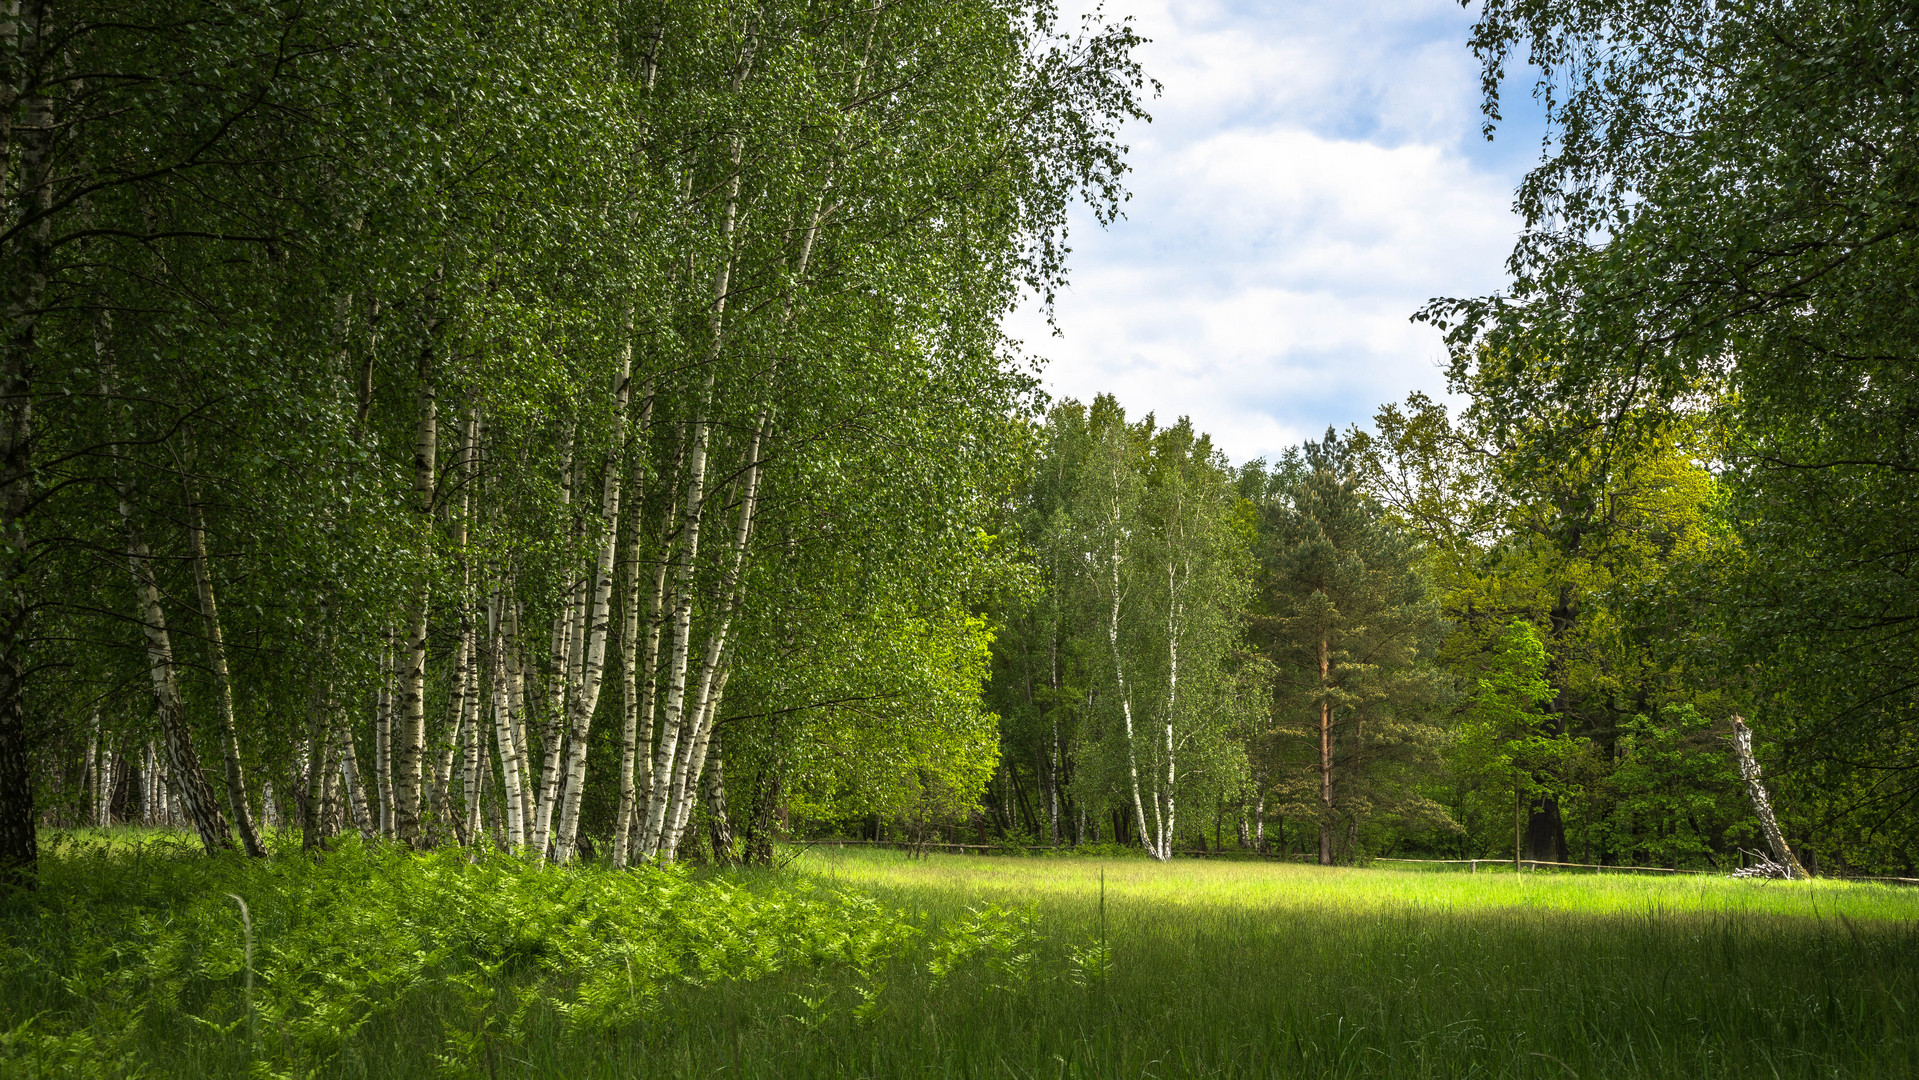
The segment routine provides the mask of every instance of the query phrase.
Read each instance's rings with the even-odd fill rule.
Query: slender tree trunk
[[[483,751],[483,771],[482,802],[484,811],[485,829],[490,833],[494,845],[499,848],[505,848],[506,829],[503,814],[500,782],[494,771],[491,751]]]
[[[208,853],[232,848],[231,831],[202,769],[186,721],[178,686],[175,665],[157,583],[152,573],[150,553],[133,520],[132,507],[122,495],[118,505],[129,534],[128,556],[146,640],[150,675],[169,761],[187,812]]]
[[[1118,479],[1116,466],[1114,483],[1115,497],[1111,525],[1113,529],[1109,561],[1110,569],[1111,599],[1108,624],[1109,649],[1115,673],[1119,701],[1122,713],[1132,806],[1143,848],[1156,858],[1161,857],[1149,838],[1141,793],[1138,760],[1130,698],[1119,642],[1120,612],[1121,605],[1120,568],[1122,558],[1120,550],[1120,518],[1118,498]]]
[[[342,725],[339,730],[341,774],[345,782],[346,793],[354,825],[361,833],[363,838],[370,841],[377,835],[377,825],[367,799],[357,757],[357,750],[350,726]]]
[[[585,600],[583,578],[571,588],[555,620],[551,654],[552,679],[548,694],[548,714],[544,719],[541,777],[537,801],[533,836],[528,839],[537,858],[544,859],[548,852],[561,785],[566,712],[579,635],[575,631]],[[570,505],[572,490],[576,483],[569,432],[561,505]],[[579,527],[576,520],[575,536]]]
[[[394,837],[394,800],[392,762],[392,727],[394,696],[392,690],[393,662],[393,633],[387,630],[383,636],[375,704],[375,765],[379,805],[379,835],[388,838]]]
[[[641,657],[642,675],[639,697],[637,782],[638,794],[629,828],[629,860],[636,853],[646,857],[645,836],[646,823],[651,820],[651,807],[655,800],[665,798],[656,768],[653,748],[657,702],[659,697],[659,654],[665,628],[665,589],[671,564],[666,547],[668,537],[662,536],[661,556],[655,563],[647,620],[646,638]],[[677,500],[669,498],[661,530],[668,533],[677,514]],[[676,489],[678,465],[676,461],[674,485]]]
[[[1255,783],[1255,814],[1254,818],[1255,850],[1264,854],[1267,850],[1265,828],[1266,808],[1265,804],[1266,792],[1265,774],[1263,768],[1256,768],[1254,773]]]
[[[152,739],[147,741],[144,765],[140,777],[140,820],[143,825],[152,826],[163,825],[161,808],[163,804],[161,795],[158,752]]]
[[[653,769],[654,793],[648,800],[648,817],[642,850],[649,857],[658,852],[667,821],[669,802],[665,795],[675,771],[677,753],[684,738],[687,674],[691,651],[691,627],[694,596],[693,585],[705,498],[708,429],[703,417],[689,421],[688,476],[679,548],[675,564],[673,594],[672,645],[668,663],[663,728]],[[712,377],[710,369],[700,409],[706,408],[711,396]]]
[[[0,245],[0,296],[4,296],[4,325],[0,325],[0,884],[35,885],[37,870],[37,831],[25,710],[33,605],[30,594],[35,541],[28,522],[35,501],[32,398],[38,319],[43,309],[51,269],[52,147],[58,133],[51,96],[35,80],[42,67],[50,69],[51,35],[46,32],[52,3],[11,4],[0,26],[0,140],[0,163],[19,162],[12,170],[16,185],[9,190],[6,168],[0,168],[0,199],[17,192],[16,201],[0,207],[0,218],[14,224],[15,233]]]
[[[738,608],[759,494],[762,442],[770,426],[770,417],[764,410],[747,450],[748,467],[743,479],[740,512],[725,570],[717,592],[720,602],[701,667],[693,713],[695,725],[684,737],[694,756],[681,756],[669,787],[669,812],[663,816],[666,822],[678,821],[665,845],[657,845],[649,828],[647,854],[670,858],[687,812],[687,805],[697,788],[697,771],[704,763],[704,747],[724,684],[731,622]],[[664,782],[666,776],[656,774],[656,784]]]
[[[506,630],[510,620],[506,615],[507,600],[503,592],[496,591],[490,611],[492,650],[494,672],[492,700],[496,741],[500,757],[504,791],[505,839],[509,851],[519,851],[526,842],[522,789],[523,773],[519,746],[513,732],[512,695],[509,684],[514,675],[507,670],[509,652]]]
[[[1322,634],[1318,642],[1319,684],[1319,759],[1321,808],[1319,838],[1319,860],[1322,865],[1333,865],[1333,834],[1335,806],[1330,700],[1327,696],[1329,680],[1329,640]]]
[[[426,741],[425,690],[428,640],[429,572],[423,564],[408,617],[406,657],[401,680],[401,712],[395,818],[397,837],[408,845],[419,846],[424,842],[421,811],[427,747]],[[418,362],[418,400],[414,455],[414,485],[420,519],[419,533],[424,553],[432,550],[433,516],[437,501],[437,399],[433,365],[437,343],[429,342],[420,352]]]
[[[452,480],[459,495],[450,507],[450,543],[461,572],[455,608],[459,636],[449,695],[445,739],[435,771],[430,805],[434,827],[450,826],[459,842],[465,843],[465,816],[454,814],[452,805],[456,767],[464,764],[462,737],[473,730],[476,707],[473,676],[477,662],[471,590],[471,562],[468,549],[471,503],[471,469],[479,427],[479,411],[470,409],[452,471]]]
[[[450,801],[456,764],[461,760],[461,733],[466,730],[467,683],[472,660],[470,631],[463,628],[456,648],[454,668],[448,686],[448,704],[443,738],[434,761],[433,778],[428,801],[431,829],[438,829],[454,821]],[[468,621],[463,610],[458,613],[462,624]],[[463,597],[459,607],[464,608]]]
[[[302,810],[302,850],[309,853],[322,849],[327,832],[330,807],[326,798],[326,785],[333,758],[333,726],[329,699],[331,691],[323,675],[310,696],[306,753],[305,801]]]
[[[266,853],[255,830],[241,761],[230,677],[205,544],[202,511],[190,485],[187,492],[189,516],[189,541],[199,602],[206,635],[209,664],[213,678],[218,716],[220,720],[227,789],[235,825],[246,853],[253,857],[264,857]]]
[[[1788,868],[1790,876],[1805,880],[1811,876],[1785,841],[1761,778],[1761,771],[1752,750],[1752,733],[1741,717],[1735,716],[1733,720],[1734,748],[1742,780],[1746,785],[1749,797],[1777,863]]]
[[[534,791],[532,781],[532,764],[528,734],[530,722],[527,713],[526,670],[521,633],[521,609],[519,601],[509,593],[505,596],[506,636],[506,660],[508,667],[507,714],[519,771],[518,782],[522,829],[520,845],[531,843],[530,829],[534,818]]]
[[[697,723],[696,736],[685,758],[687,770],[676,782],[673,799],[675,805],[669,838],[661,847],[661,858],[670,861],[675,855],[682,838],[701,780],[701,772],[707,761],[709,745],[731,667],[722,667],[702,702]]]
[[[1169,559],[1168,570],[1169,601],[1168,614],[1168,697],[1163,732],[1166,767],[1163,795],[1164,811],[1164,826],[1160,838],[1160,859],[1170,859],[1176,826],[1176,785],[1177,781],[1175,727],[1179,679],[1180,610],[1175,563]]]
[[[615,869],[628,866],[632,835],[631,823],[637,810],[638,782],[635,772],[642,757],[650,762],[651,746],[640,743],[639,717],[641,710],[638,681],[641,608],[641,553],[645,538],[640,510],[644,479],[644,455],[636,450],[632,455],[630,533],[624,572],[625,590],[622,606],[621,653],[622,715],[621,761],[619,775],[619,802],[616,811],[612,862]],[[655,397],[649,387],[635,439],[643,435],[650,422]],[[654,595],[654,609],[658,607],[658,589]],[[656,641],[656,630],[647,635]],[[650,723],[646,734],[650,743]]]
[[[467,694],[469,719],[467,723],[467,735],[465,759],[463,763],[463,796],[465,803],[465,835],[467,843],[475,843],[482,827],[480,799],[481,785],[481,769],[485,756],[486,737],[482,723],[485,713],[482,704],[481,664],[478,659],[476,641],[476,658],[470,673]]]
[[[714,274],[711,296],[704,386],[687,427],[688,465],[678,559],[674,576],[673,632],[664,711],[665,727],[654,769],[655,790],[672,774],[685,720],[686,674],[690,659],[693,588],[701,526],[705,509],[710,423],[706,413],[711,407],[717,370],[723,347],[725,318],[733,259],[732,245],[738,219],[743,141],[737,136],[731,141],[730,174],[721,227],[719,264]],[[644,847],[649,856],[657,851],[667,824],[667,799],[651,797]],[[750,46],[735,76],[734,88],[737,93],[750,63]]]
[[[723,866],[734,862],[734,842],[727,807],[721,741],[715,740],[709,743],[703,798],[708,809],[710,834],[715,862]]]
[[[105,828],[104,816],[100,811],[104,781],[101,774],[100,714],[97,707],[93,710],[87,747],[86,790],[88,797],[89,817],[94,827]]]
[[[632,347],[629,339],[615,385],[613,422],[610,443],[603,471],[601,516],[604,535],[594,578],[590,620],[584,629],[580,679],[574,701],[567,767],[567,789],[555,846],[556,862],[569,862],[573,853],[584,786],[588,731],[602,686],[607,636],[610,628],[610,606],[619,541],[621,486],[620,470],[625,454],[625,427],[630,388]]]

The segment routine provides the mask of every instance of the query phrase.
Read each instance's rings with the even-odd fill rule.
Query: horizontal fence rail
[[[805,847],[845,846],[881,847],[922,853],[931,852],[957,854],[1021,854],[1035,849],[1010,848],[1004,845],[931,841],[924,842],[835,838],[825,838],[800,842]],[[1520,865],[1533,868],[1582,869],[1608,872],[1714,876],[1724,876],[1722,871],[1624,865],[1589,864],[1525,859],[1519,861]],[[1175,855],[1201,858],[1222,857],[1275,861],[1316,862],[1316,857],[1310,853],[1283,854],[1239,850],[1175,849]],[[1467,866],[1475,874],[1479,865],[1506,867],[1514,862],[1511,858],[1445,859],[1416,859],[1389,857],[1372,857],[1369,862]],[[1815,875],[1824,880],[1919,885],[1919,878],[1874,876]],[[1073,849],[1064,846],[1050,850],[1069,851]]]

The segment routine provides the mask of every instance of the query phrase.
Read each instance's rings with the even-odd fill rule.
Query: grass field
[[[42,896],[0,908],[8,952],[0,984],[0,1067],[10,1075],[1124,1077],[1909,1077],[1919,1075],[1919,890],[1846,883],[1322,868],[1245,862],[926,857],[863,849],[814,848],[783,871],[710,876],[526,870],[511,862],[344,851],[317,865],[284,856],[266,867],[155,852],[149,845],[54,858]],[[252,895],[260,987],[244,993],[235,908],[226,892]],[[360,997],[346,996],[325,974],[344,965]],[[368,910],[384,897],[405,919]]]
[[[1919,1067],[1919,892],[1886,886],[1653,877],[1333,869],[1260,863],[1034,860],[940,857],[911,861],[896,853],[826,850],[804,859],[808,871],[940,918],[985,902],[1034,904],[1055,937],[1092,934],[1100,919],[1101,883],[1113,966],[1106,985],[1080,999],[1060,993],[996,1009],[985,1003],[928,1003],[913,1022],[945,1033],[948,1058],[979,1066],[978,1050],[993,1047],[1006,1075],[1197,1076],[1915,1076]],[[926,1061],[874,1048],[875,1075]]]

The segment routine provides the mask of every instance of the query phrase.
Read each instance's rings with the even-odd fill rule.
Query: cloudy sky
[[[1478,69],[1465,43],[1472,16],[1453,0],[1107,0],[1108,15],[1130,15],[1150,43],[1140,55],[1149,73],[1165,84],[1150,123],[1129,126],[1132,197],[1125,220],[1104,232],[1083,212],[1073,223],[1072,287],[1058,299],[1056,337],[1034,309],[1018,313],[1008,330],[1046,362],[1045,381],[1056,397],[1115,393],[1131,414],[1190,415],[1237,462],[1274,453],[1336,425],[1367,421],[1378,404],[1415,390],[1444,391],[1440,335],[1407,319],[1429,297],[1496,290],[1519,222],[1510,212],[1512,189],[1537,152],[1538,129],[1503,128],[1490,145],[1479,136]]]

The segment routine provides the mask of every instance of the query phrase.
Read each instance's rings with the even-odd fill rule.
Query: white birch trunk
[[[1112,537],[1109,561],[1110,569],[1111,598],[1108,629],[1109,649],[1115,673],[1119,701],[1122,709],[1123,730],[1126,746],[1131,800],[1137,829],[1143,848],[1156,858],[1160,857],[1153,840],[1144,814],[1133,718],[1124,664],[1119,642],[1121,602],[1120,568],[1122,561],[1120,546],[1122,532],[1118,494],[1119,479],[1116,465],[1114,481],[1114,500],[1111,521]]]
[[[733,235],[737,226],[741,181],[740,162],[744,144],[737,136],[731,141],[730,178],[722,225],[720,263],[714,275],[711,299],[705,385],[688,428],[688,474],[677,566],[674,576],[673,632],[664,711],[664,728],[654,769],[654,796],[648,799],[648,818],[643,849],[649,856],[658,851],[669,809],[660,789],[665,779],[672,776],[685,722],[686,677],[689,660],[694,577],[705,501],[710,425],[705,413],[711,404],[723,341],[724,319],[730,285]],[[733,82],[736,92],[745,76],[745,62]]]
[[[1760,768],[1752,751],[1752,733],[1741,717],[1735,716],[1733,720],[1734,748],[1742,779],[1747,788],[1749,797],[1777,863],[1786,867],[1790,877],[1803,880],[1811,877],[1784,839],[1762,781]]]
[[[201,767],[185,717],[177,681],[176,670],[158,587],[152,572],[150,554],[133,521],[132,509],[123,495],[118,508],[128,531],[128,554],[146,646],[150,679],[166,748],[166,756],[188,815],[209,854],[233,847],[230,829]]]
[[[471,644],[470,635],[463,630],[456,651],[455,666],[449,686],[448,709],[443,741],[434,759],[429,800],[430,822],[429,829],[436,831],[453,821],[449,801],[454,765],[460,749],[460,738],[466,721],[465,698]],[[466,619],[463,611],[460,617],[463,624]]]
[[[534,815],[534,792],[532,784],[532,761],[529,747],[525,684],[526,665],[522,651],[520,604],[508,594],[506,610],[506,661],[508,666],[507,711],[510,732],[517,757],[519,772],[518,783],[522,825],[521,844],[530,843],[530,830]]]
[[[425,688],[428,638],[429,591],[426,569],[422,566],[422,579],[416,586],[414,600],[408,613],[405,661],[402,668],[400,695],[401,702],[394,820],[397,839],[416,847],[422,843],[421,808],[426,762]],[[437,491],[437,401],[433,367],[434,345],[430,343],[420,351],[418,367],[418,399],[414,454],[414,485],[420,519],[419,530],[423,550],[430,552]]]
[[[1169,661],[1168,691],[1164,726],[1165,780],[1160,799],[1164,806],[1164,824],[1159,840],[1160,846],[1159,859],[1171,859],[1176,825],[1176,784],[1177,780],[1175,730],[1175,722],[1179,684],[1180,604],[1178,596],[1176,561],[1168,558],[1168,591],[1169,601],[1167,625]]]
[[[379,805],[379,834],[386,838],[394,837],[394,800],[392,766],[392,728],[394,697],[392,684],[393,668],[393,634],[389,630],[383,636],[375,703],[375,766]]]
[[[486,743],[482,722],[484,715],[481,696],[481,666],[478,659],[478,647],[476,641],[476,655],[469,671],[466,695],[465,748],[462,772],[465,827],[463,841],[469,844],[475,843],[480,832],[480,771],[483,751]]]
[[[688,782],[688,774],[703,765],[703,748],[696,758],[691,751],[704,746],[699,723],[711,721],[716,675],[724,685],[724,662],[728,647],[731,622],[737,609],[757,505],[761,468],[760,449],[770,421],[764,415],[747,449],[749,465],[744,478],[740,513],[725,573],[720,584],[721,605],[708,640],[700,672],[694,712],[695,727],[677,735],[684,739],[686,752],[671,768],[655,774],[656,787],[665,785],[667,793],[662,812],[655,812],[661,823],[659,832],[650,824],[644,853],[668,859],[677,843],[677,827],[670,836],[662,835],[672,821],[684,822],[687,802],[697,790],[697,782]]]
[[[555,845],[555,861],[568,863],[573,853],[584,786],[588,731],[601,689],[615,565],[618,550],[621,489],[620,468],[625,452],[625,428],[631,376],[631,345],[629,341],[615,386],[613,423],[603,476],[601,518],[605,535],[594,577],[590,625],[583,626],[584,634],[580,677],[574,701],[567,765],[567,788]]]
[[[572,661],[576,613],[582,605],[581,587],[572,588],[556,619],[553,638],[552,682],[549,688],[549,712],[545,720],[540,783],[535,813],[534,834],[528,839],[537,858],[545,859],[551,838],[555,807],[560,793],[562,771],[566,708]]]
[[[526,842],[522,788],[523,776],[519,744],[513,731],[512,696],[509,684],[513,676],[507,669],[509,665],[505,615],[506,599],[501,592],[496,591],[490,615],[494,675],[492,698],[495,736],[501,763],[505,820],[505,842],[509,851],[518,852]]]
[[[634,452],[630,482],[632,512],[628,514],[631,536],[625,562],[625,593],[622,610],[621,661],[622,710],[622,746],[619,779],[619,801],[616,811],[612,864],[617,870],[628,866],[639,781],[635,773],[641,759],[651,763],[650,721],[644,743],[640,742],[639,717],[641,710],[638,681],[641,608],[641,553],[645,538],[639,512],[644,480],[644,453]],[[655,397],[649,388],[636,436],[643,436],[651,418]],[[649,646],[656,640],[656,628],[649,628]],[[658,590],[656,586],[653,608],[658,609]],[[647,611],[648,622],[652,624],[654,611]]]
[[[326,796],[326,781],[334,759],[334,747],[331,712],[328,700],[331,691],[322,678],[315,686],[309,697],[308,731],[304,755],[306,766],[302,820],[302,851],[311,852],[322,849],[329,822],[329,808]]]
[[[343,726],[340,731],[341,772],[346,784],[346,791],[355,826],[366,840],[373,840],[377,834],[377,824],[366,796],[357,757],[356,745],[350,728]]]
[[[105,829],[108,824],[108,810],[111,788],[108,760],[110,756],[102,745],[100,712],[96,705],[92,712],[88,748],[88,773],[91,816],[95,827]]]
[[[187,490],[189,518],[188,534],[196,587],[206,636],[209,665],[213,678],[229,802],[244,852],[251,857],[264,858],[266,853],[254,827],[241,759],[230,676],[206,550],[202,510],[190,484]]]
[[[676,805],[669,843],[663,845],[662,860],[669,861],[676,856],[699,789],[703,770],[708,760],[708,749],[730,670],[729,666],[720,670],[703,705],[695,738],[686,757],[689,767],[675,794]]]

